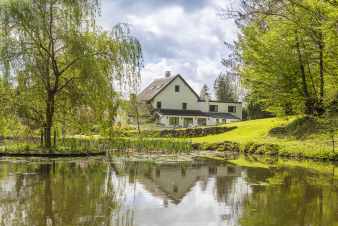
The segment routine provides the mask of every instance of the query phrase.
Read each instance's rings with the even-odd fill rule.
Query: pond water
[[[148,161],[132,161],[122,158],[115,158],[111,161],[101,158],[95,159],[76,159],[49,161],[38,160],[33,162],[17,159],[1,159],[0,164],[0,226],[18,225],[41,226],[49,225],[72,226],[82,225],[95,226],[101,225],[128,226],[253,226],[338,226],[338,183],[334,165],[325,167],[327,172],[299,167],[244,167],[224,162],[196,161],[188,163],[166,163],[158,164]]]

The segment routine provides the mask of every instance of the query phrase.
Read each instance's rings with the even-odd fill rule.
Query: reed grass
[[[164,139],[152,138],[136,137],[132,138],[114,137],[109,139],[97,138],[69,138],[58,140],[57,145],[52,147],[51,151],[58,153],[92,153],[97,152],[118,151],[151,152],[182,153],[186,153],[192,151],[192,142],[187,139]],[[46,152],[50,151],[42,147],[38,144],[30,143],[11,143],[0,146],[0,152],[9,153],[15,153]]]
[[[160,152],[181,153],[192,152],[192,142],[188,139],[173,139],[175,138],[167,139],[148,138],[140,137],[136,137],[134,138],[114,138],[110,140],[110,146],[115,150],[122,150],[120,151],[128,150],[140,152]]]

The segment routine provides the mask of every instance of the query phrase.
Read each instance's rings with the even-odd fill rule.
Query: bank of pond
[[[327,151],[309,152],[302,150],[298,150],[296,146],[291,150],[286,149],[281,147],[277,144],[269,143],[255,143],[251,142],[244,144],[230,141],[226,141],[218,143],[197,143],[188,138],[160,138],[138,137],[131,138],[129,137],[122,137],[106,139],[100,138],[88,138],[69,138],[58,140],[56,146],[52,146],[50,150],[41,146],[38,141],[30,140],[29,142],[12,140],[8,141],[3,141],[0,145],[0,156],[37,157],[79,157],[105,155],[112,151],[151,153],[171,153],[175,154],[184,153],[191,153],[201,151],[207,151],[217,153],[227,152],[242,153],[250,155],[278,156],[283,157],[301,159],[310,159],[324,161],[338,161],[338,151]]]

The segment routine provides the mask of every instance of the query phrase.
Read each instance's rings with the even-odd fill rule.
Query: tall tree
[[[209,100],[210,100],[209,88],[208,87],[206,84],[204,84],[200,92],[200,99],[204,101]]]
[[[129,30],[126,25],[117,26],[111,33],[103,32],[96,25],[96,18],[99,8],[99,0],[77,0],[73,1],[63,0],[8,0],[1,3],[0,11],[2,39],[6,39],[6,44],[1,46],[1,66],[11,65],[10,71],[15,77],[18,97],[16,103],[19,114],[33,121],[45,130],[45,144],[47,148],[51,148],[51,130],[55,122],[61,119],[60,115],[66,109],[66,114],[72,114],[84,106],[88,106],[101,113],[106,111],[115,94],[112,89],[112,83],[117,80],[124,84],[138,77],[142,57],[140,43],[129,35]]]
[[[238,101],[238,97],[235,85],[234,83],[227,74],[221,73],[220,73],[214,83],[214,87],[216,98],[218,101],[227,102],[233,102]]]
[[[336,23],[338,16],[338,6],[327,1],[309,0],[296,1],[292,0],[272,0],[268,1],[262,0],[241,0],[241,6],[239,10],[226,10],[225,15],[235,19],[241,31],[240,38],[234,55],[239,56],[236,69],[240,74],[245,85],[252,95],[264,102],[266,107],[275,112],[299,112],[309,114],[322,114],[328,104],[332,99],[337,91],[338,78],[337,67],[337,56],[338,35],[336,31]]]

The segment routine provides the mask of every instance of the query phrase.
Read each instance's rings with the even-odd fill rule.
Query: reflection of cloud
[[[244,202],[250,192],[247,187],[242,178],[237,178],[234,180],[227,181],[232,183],[229,185],[234,189],[227,195],[228,199],[225,203],[218,202],[214,191],[216,186],[217,177],[215,178],[209,177],[205,190],[201,184],[204,181],[198,181],[178,204],[169,204],[168,206],[164,206],[160,196],[156,196],[145,189],[145,187],[138,183],[137,182],[135,193],[128,193],[128,196],[134,196],[134,206],[128,206],[133,209],[135,214],[134,219],[137,226],[153,226],[157,225],[166,226],[184,226],[189,225],[200,226],[204,226],[208,225],[213,226],[217,226],[221,225],[226,226],[232,226],[237,225],[241,214]]]
[[[242,177],[243,172],[241,168],[227,165],[195,165],[182,167],[177,165],[164,165],[148,166],[150,165],[131,162],[115,169],[126,175],[122,172],[138,172],[132,177],[136,179],[126,187],[126,198],[124,204],[124,209],[133,211],[134,215],[135,224],[141,226],[150,226],[154,225],[169,226],[181,226],[192,225],[196,226],[217,225],[229,226],[238,225],[238,221],[240,216],[244,201],[250,192],[245,181]]]
[[[214,0],[187,0],[183,1],[177,0],[145,0],[141,1],[125,0],[104,0],[102,7],[102,18],[99,20],[105,29],[110,29],[115,24],[119,22],[125,22],[131,24],[133,33],[141,42],[144,51],[145,67],[142,73],[143,78],[142,87],[149,83],[154,77],[162,76],[164,70],[172,69],[173,73],[181,73],[187,80],[192,82],[194,88],[199,92],[199,88],[205,83],[211,86],[218,73],[224,69],[220,62],[225,50],[223,43],[226,40],[233,40],[236,36],[236,28],[232,22],[223,20],[217,15],[220,8],[228,5],[230,1],[225,2]]]

